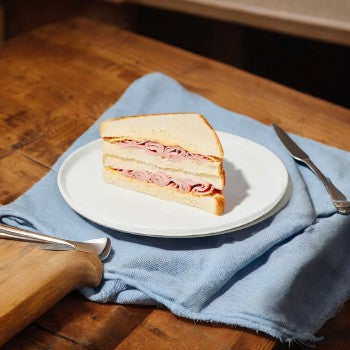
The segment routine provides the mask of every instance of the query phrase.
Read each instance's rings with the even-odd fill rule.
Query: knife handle
[[[339,212],[344,213],[344,214],[349,213],[349,202],[347,202],[346,196],[333,184],[309,158],[303,158],[301,161],[309,167],[319,178],[325,187],[331,199],[336,207],[339,211]],[[342,201],[343,203],[345,205],[342,205]],[[344,210],[341,209],[343,208]]]

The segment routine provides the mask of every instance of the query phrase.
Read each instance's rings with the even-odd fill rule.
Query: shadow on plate
[[[226,160],[224,160],[224,167],[226,178],[226,183],[224,191],[225,199],[225,214],[233,210],[233,208],[240,204],[248,195],[249,185],[246,180],[241,170],[234,167],[234,165]]]

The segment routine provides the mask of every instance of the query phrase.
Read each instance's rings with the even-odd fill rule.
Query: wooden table
[[[45,27],[7,42],[0,47],[0,184],[0,202],[4,204],[11,202],[41,178],[65,149],[98,118],[104,110],[117,100],[132,81],[148,72],[161,71],[173,76],[189,89],[205,96],[224,107],[253,117],[267,124],[275,122],[288,130],[349,151],[350,147],[350,111],[340,107],[295,91],[221,63],[116,28],[77,18]],[[223,326],[213,326],[178,318],[165,310],[139,306],[105,305],[89,302],[74,292],[65,298],[39,319],[6,344],[3,349],[75,349],[255,349],[271,349],[276,345],[274,340],[261,334]],[[349,302],[338,317],[326,325],[319,334],[326,335],[326,340],[320,344],[319,349],[350,349],[350,307]]]

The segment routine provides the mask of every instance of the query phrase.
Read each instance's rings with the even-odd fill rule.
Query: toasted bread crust
[[[220,152],[220,157],[223,158],[224,156],[224,154],[222,146],[220,141],[215,130],[203,115],[199,114],[198,114],[200,118],[201,118],[203,122],[207,124],[208,126],[213,132],[215,136],[216,142]]]
[[[224,214],[225,204],[225,200],[224,195],[220,193],[221,194],[215,194],[214,196],[216,200],[216,210],[215,215],[216,215],[220,216]]]

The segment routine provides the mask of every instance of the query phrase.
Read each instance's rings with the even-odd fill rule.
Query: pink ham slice
[[[171,178],[165,174],[160,172],[152,172],[150,176],[151,182],[156,184],[160,186],[168,186],[171,182]]]
[[[204,195],[205,195],[209,194],[213,192],[213,187],[210,183],[204,182],[202,183],[200,183],[195,186],[194,186],[192,191],[199,194]]]
[[[190,156],[192,155],[183,149],[184,148],[178,147],[172,147],[168,146],[170,147],[165,147],[165,149],[163,155],[165,158],[174,159],[184,159],[192,157]]]
[[[139,141],[124,139],[125,140],[114,141],[113,143],[117,144],[125,148],[136,148],[143,149],[149,153],[155,155],[172,160],[180,160],[189,159],[199,161],[199,162],[210,161],[208,157],[198,154],[192,154],[179,146],[165,146],[161,144],[156,142],[146,141]]]
[[[113,169],[119,171],[122,175],[142,181],[156,184],[163,187],[166,186],[172,187],[177,189],[181,192],[186,193],[192,192],[198,195],[208,195],[212,193],[216,189],[213,185],[207,182],[200,182],[194,181],[190,179],[182,179],[174,178],[165,174],[161,172],[152,172],[144,170],[137,170],[117,169]]]
[[[164,154],[165,146],[159,143],[153,142],[145,142],[144,145],[142,145],[145,150],[149,153],[158,155],[162,156]]]

